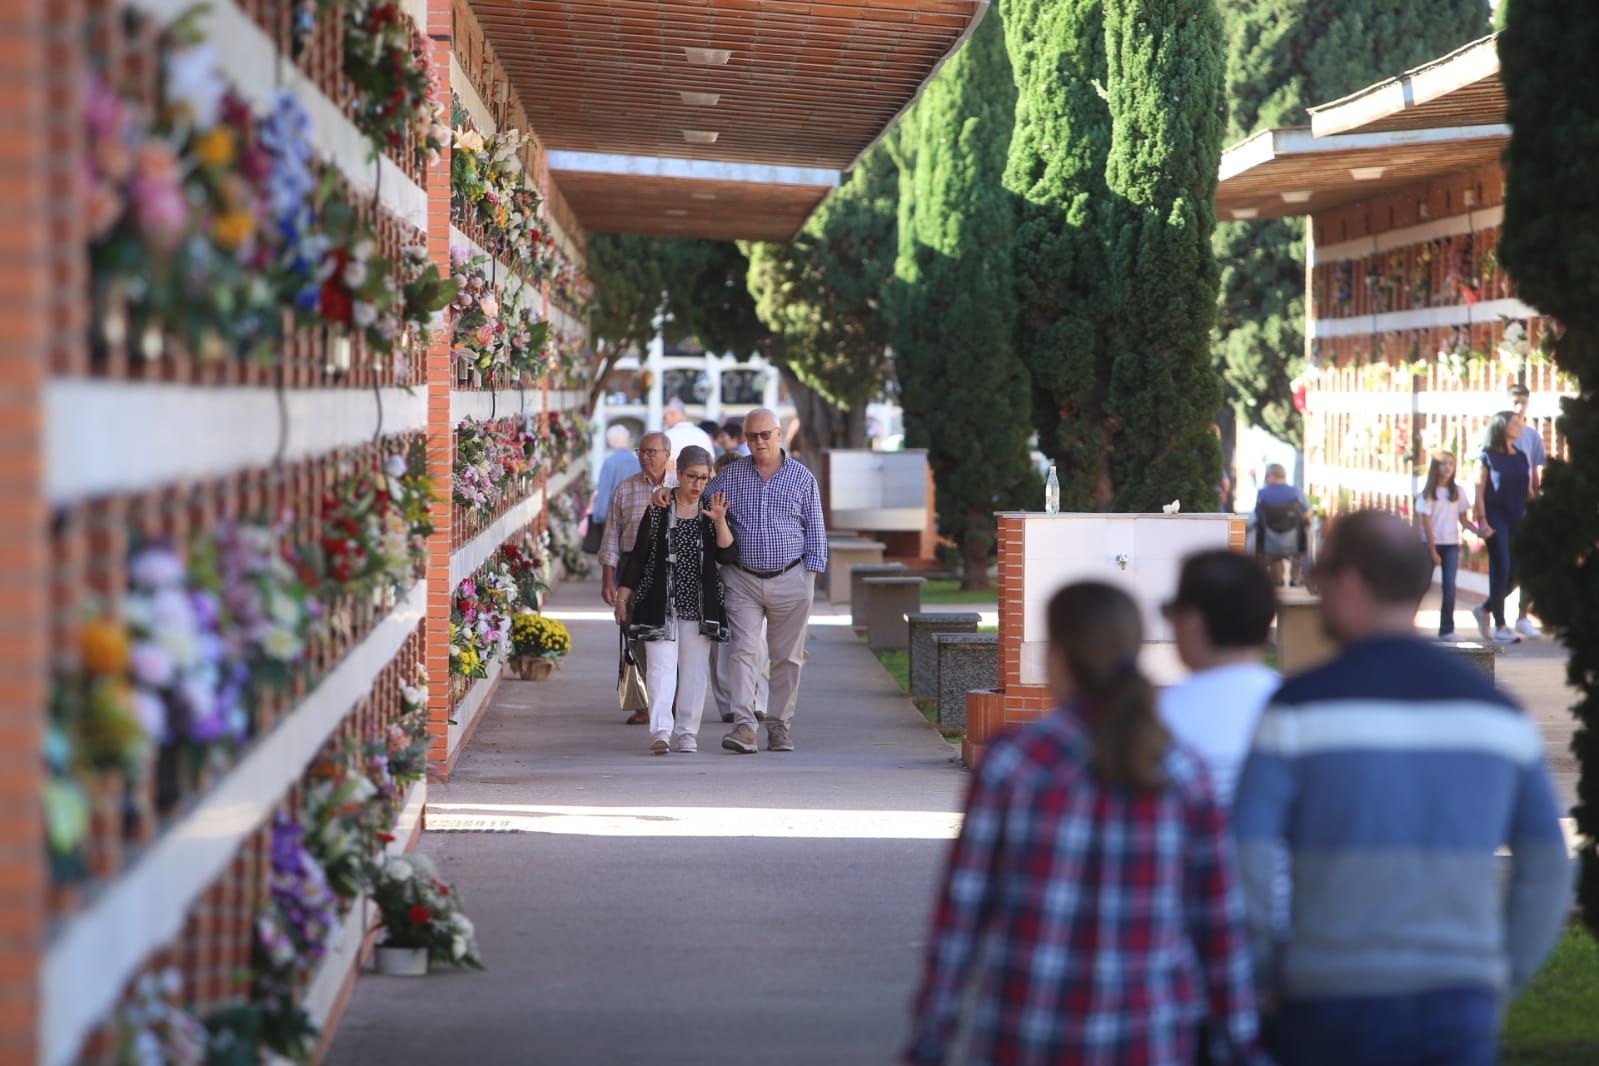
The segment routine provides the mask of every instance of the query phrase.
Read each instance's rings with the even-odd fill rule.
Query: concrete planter
[[[511,666],[520,680],[540,682],[548,679],[558,665],[556,660],[540,656],[518,655],[512,657]]]
[[[429,957],[427,948],[378,946],[375,951],[376,970],[379,974],[391,976],[424,976],[428,973]]]

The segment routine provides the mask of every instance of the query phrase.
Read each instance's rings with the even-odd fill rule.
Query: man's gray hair
[[[670,439],[664,432],[658,431],[652,431],[644,434],[641,438],[638,446],[642,448],[649,445],[652,440],[658,441],[661,448],[670,451]]]
[[[765,416],[771,419],[774,425],[780,429],[782,426],[782,421],[775,411],[765,408],[757,408],[747,413],[744,419],[744,424],[747,432],[749,424],[759,416]]]
[[[606,432],[606,441],[608,446],[613,449],[625,449],[630,447],[632,440],[631,432],[625,425],[618,423],[610,426]]]

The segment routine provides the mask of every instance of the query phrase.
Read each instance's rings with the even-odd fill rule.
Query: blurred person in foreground
[[[1126,594],[1106,584],[1081,582],[1059,591],[1048,606],[1050,688],[1062,702],[1052,714],[994,740],[972,780],[961,832],[949,856],[933,924],[905,1062],[919,1066],[949,1061],[965,984],[981,951],[985,966],[974,1002],[971,1063],[1190,1065],[1196,1061],[1203,1026],[1209,1062],[1262,1062],[1243,918],[1226,818],[1198,756],[1175,743],[1156,713],[1154,689],[1136,665],[1143,635],[1138,608]]]
[[[1485,675],[1443,646],[1417,637],[1413,618],[1433,575],[1430,551],[1405,522],[1390,514],[1366,510],[1336,521],[1317,566],[1324,625],[1344,649],[1333,661],[1285,682],[1261,718],[1233,806],[1256,970],[1264,1003],[1275,1006],[1273,1028],[1281,1066],[1490,1066],[1496,1059],[1499,1017],[1508,998],[1528,982],[1555,941],[1569,907],[1572,875],[1538,729]],[[1279,878],[1285,853],[1291,873],[1285,915]],[[1505,844],[1514,856],[1504,867],[1495,852]]]
[[[1219,550],[1196,553],[1183,562],[1175,599],[1165,607],[1179,657],[1192,673],[1183,683],[1163,689],[1159,702],[1162,719],[1175,735],[1203,756],[1222,806],[1229,806],[1259,717],[1282,680],[1264,661],[1277,604],[1272,581],[1259,561],[1237,552]]]

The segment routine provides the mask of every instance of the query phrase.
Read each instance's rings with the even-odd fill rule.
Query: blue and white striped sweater
[[[1261,719],[1233,812],[1258,972],[1274,992],[1291,998],[1385,994],[1460,987],[1518,988],[1529,979],[1555,940],[1569,903],[1571,872],[1537,728],[1487,678],[1448,652],[1415,639],[1387,638],[1355,644],[1333,662],[1285,682]],[[1286,848],[1292,881],[1287,922],[1273,913],[1274,877]],[[1504,844],[1514,853],[1507,884],[1494,854]]]

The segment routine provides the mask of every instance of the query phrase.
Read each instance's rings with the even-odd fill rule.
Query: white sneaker
[[[692,735],[684,734],[672,738],[672,751],[679,753],[697,753],[697,738]]]
[[[1521,638],[1514,633],[1511,629],[1504,627],[1499,627],[1494,632],[1491,639],[1493,643],[1500,645],[1509,645],[1519,643]]]
[[[1436,638],[1438,642],[1449,643],[1461,643],[1463,639],[1458,632],[1452,632],[1440,635]]]
[[[669,734],[665,733],[656,733],[653,738],[650,747],[651,752],[657,755],[662,755],[667,754],[670,749],[669,740]]]
[[[1484,643],[1489,643],[1495,641],[1488,609],[1485,605],[1480,605],[1471,609],[1471,613],[1477,625]]]
[[[1523,617],[1515,625],[1515,632],[1521,636],[1533,640],[1540,639],[1543,634],[1537,625],[1529,618]]]

